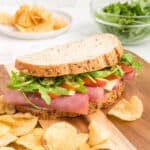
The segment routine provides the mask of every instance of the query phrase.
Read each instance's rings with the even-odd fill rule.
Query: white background
[[[13,38],[8,37],[0,33],[0,63],[9,63],[13,61],[17,56],[31,53],[35,52],[51,47],[65,43],[78,39],[82,39],[93,34],[100,32],[91,15],[90,16],[89,5],[89,0],[0,0],[0,11],[8,11],[13,13],[16,9],[17,7],[23,3],[36,4],[42,5],[47,8],[54,8],[58,7],[68,12],[72,15],[73,19],[73,23],[71,28],[68,32],[61,36],[54,39],[36,40],[20,40]],[[144,58],[146,60],[150,62],[150,41],[141,44],[129,46],[124,47],[130,50]],[[67,1],[65,2],[62,5],[62,1]],[[69,3],[66,2],[69,1]]]

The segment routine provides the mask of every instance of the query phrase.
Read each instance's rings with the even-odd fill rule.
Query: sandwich
[[[9,88],[4,95],[4,99],[7,103],[14,104],[17,110],[24,112],[30,112],[43,118],[52,117],[73,117],[81,115],[87,115],[92,113],[101,108],[106,108],[111,105],[122,95],[125,86],[124,81],[127,80],[132,80],[140,70],[141,66],[141,63],[136,61],[132,54],[124,50],[118,38],[111,34],[96,34],[86,39],[59,46],[45,50],[44,51],[16,58],[15,65],[17,71],[11,71],[10,80],[8,87]]]

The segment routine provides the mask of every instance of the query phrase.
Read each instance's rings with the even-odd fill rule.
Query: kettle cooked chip
[[[117,146],[116,145],[112,140],[109,139],[105,141],[102,143],[98,143],[100,144],[95,145],[90,149],[92,150],[97,150],[104,149],[115,150],[119,150]]]
[[[16,150],[12,147],[0,147],[0,150]]]
[[[2,123],[8,126],[9,128],[10,126],[10,131],[13,135],[17,136],[21,136],[26,134],[33,130],[37,124],[38,120],[38,118],[28,113],[16,113],[18,114],[10,115],[4,115],[0,116],[0,123]]]
[[[43,132],[44,132],[42,128],[35,128],[35,129],[26,135],[23,136],[18,139],[17,139],[16,143],[19,145],[21,145],[27,148],[27,149],[36,150],[44,150],[43,146],[42,145],[42,140]]]
[[[6,133],[6,134],[0,137],[0,147],[5,146],[6,146],[11,143],[15,141],[17,138],[17,137],[10,133]]]
[[[86,142],[88,139],[88,134],[81,133],[77,133],[77,131],[75,127],[74,127],[70,124],[66,122],[58,122],[60,123],[56,123],[49,127],[45,132],[43,138],[43,144],[46,149],[52,149],[71,150],[75,150],[79,149],[79,150],[81,149],[80,145],[85,146]]]
[[[108,113],[108,115],[112,115],[125,121],[133,121],[140,118],[142,116],[143,110],[143,105],[141,100],[136,96],[133,96],[129,99],[131,100],[127,100],[123,99],[118,102]]]
[[[89,127],[89,145],[91,146],[96,145],[100,143],[102,143],[108,139],[110,138],[110,134],[108,130],[104,125],[100,124],[95,121],[91,121],[91,124],[90,122],[88,129]]]
[[[6,134],[10,131],[10,127],[4,124],[0,123],[0,131],[1,129],[0,133],[0,137]]]

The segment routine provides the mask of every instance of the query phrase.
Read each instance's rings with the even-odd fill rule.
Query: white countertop
[[[75,8],[63,8],[63,9],[71,14],[73,18],[73,21],[71,29],[66,33],[65,34],[53,39],[35,40],[21,40],[13,38],[8,37],[0,33],[0,64],[13,62],[17,56],[32,53],[51,47],[65,43],[78,39],[82,39],[93,34],[100,32],[97,26],[91,16],[88,8],[81,8],[77,7]],[[129,46],[125,46],[125,48],[132,51],[140,56],[149,62],[150,62],[150,41],[148,41],[142,44]]]

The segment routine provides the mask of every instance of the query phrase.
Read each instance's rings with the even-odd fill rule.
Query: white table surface
[[[13,38],[11,38],[0,33],[0,64],[13,62],[17,56],[37,52],[42,50],[48,48],[75,40],[80,39],[82,39],[94,34],[100,32],[91,15],[88,8],[88,4],[84,5],[84,8],[83,6],[83,2],[81,7],[79,3],[78,2],[78,7],[74,8],[63,8],[63,9],[71,14],[73,18],[73,22],[70,30],[66,33],[65,34],[53,39],[35,40],[21,40]],[[150,62],[150,40],[146,42],[138,45],[126,46],[124,47],[132,51],[140,56],[149,62]],[[8,9],[8,5],[6,5],[6,0],[5,3],[1,0],[0,3],[2,8],[0,9],[6,10]],[[13,3],[11,8],[12,10],[16,8],[16,3]],[[11,1],[8,2],[12,2],[12,0]]]

